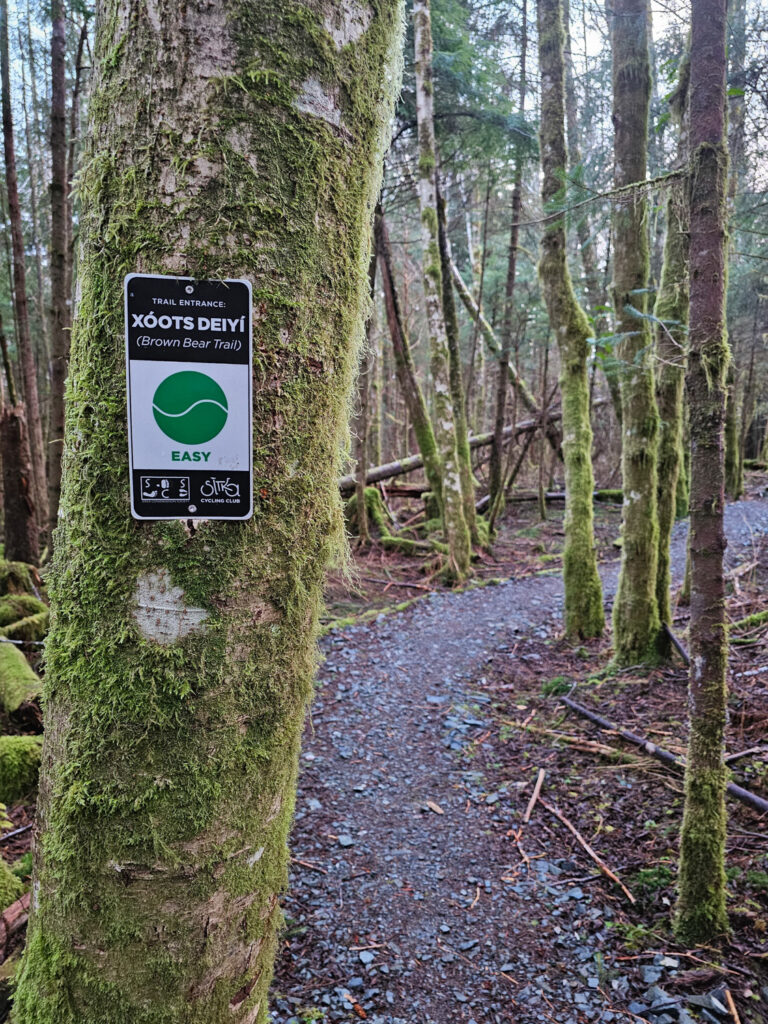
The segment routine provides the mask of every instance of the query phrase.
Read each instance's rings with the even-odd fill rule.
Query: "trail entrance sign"
[[[135,519],[164,519],[243,520],[252,517],[251,286],[244,280],[204,281],[177,277],[130,274],[125,277],[125,303],[131,510]]]

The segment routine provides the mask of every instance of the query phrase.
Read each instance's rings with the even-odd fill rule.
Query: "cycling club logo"
[[[166,377],[156,389],[152,404],[155,421],[164,434],[182,445],[196,445],[206,443],[218,435],[226,424],[229,411],[226,395],[218,383],[206,374],[195,371],[181,371]]]

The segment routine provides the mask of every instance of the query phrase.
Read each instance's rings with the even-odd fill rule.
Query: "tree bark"
[[[623,538],[620,578],[613,613],[615,659],[620,666],[658,659],[659,620],[656,593],[658,548],[657,483],[658,415],[655,402],[650,323],[646,317],[648,306],[649,250],[646,195],[639,189],[615,205],[613,220],[614,277],[613,292],[617,333],[622,336],[618,351],[621,363],[622,439]],[[651,83],[649,62],[647,0],[615,0],[611,14],[614,150],[614,185],[618,188],[646,179],[648,122]]]
[[[79,298],[73,332],[60,525],[50,588],[54,620],[46,650],[46,737],[40,788],[35,903],[14,1006],[14,1024],[267,1024],[267,992],[281,918],[278,901],[287,879],[287,836],[293,809],[300,737],[314,672],[318,609],[325,563],[344,535],[337,480],[349,398],[367,311],[371,221],[398,82],[402,5],[398,0],[361,1],[332,9],[320,0],[297,7],[272,0],[133,4],[126,0],[99,0],[96,20],[96,65],[83,163]],[[208,278],[246,278],[253,284],[255,514],[248,523],[135,522],[129,513],[126,432],[123,278],[134,271]]]
[[[379,209],[375,218],[375,232],[376,246],[381,268],[381,278],[396,374],[400,389],[409,412],[418,447],[422,457],[426,476],[442,514],[442,468],[436,440],[427,409],[426,402],[414,368],[409,341],[395,286],[391,249],[385,218]]]
[[[13,259],[14,307],[31,456],[32,476],[30,487],[39,529],[46,529],[46,491],[43,435],[36,369],[31,344],[26,283],[25,248],[17,179],[11,97],[8,45],[8,0],[0,0],[0,89],[2,93],[2,111],[6,178]]]
[[[514,335],[514,298],[520,223],[522,211],[522,194],[523,154],[518,150],[515,157],[515,167],[512,197],[512,220],[508,247],[504,310],[496,379],[494,421],[494,436],[489,467],[489,530],[493,533],[496,520],[503,510],[505,490],[502,434],[506,416],[506,405],[509,386],[509,368]],[[527,0],[523,0],[520,76],[518,99],[520,114],[524,115],[526,92],[528,29]]]
[[[725,797],[727,774],[723,759],[727,704],[727,633],[724,567],[724,463],[723,436],[728,349],[725,333],[727,147],[725,139],[726,103],[726,0],[698,0],[692,7],[690,103],[690,251],[689,262],[690,318],[687,384],[690,413],[691,451],[690,529],[691,589],[689,705],[690,724],[675,925],[677,936],[686,944],[710,943],[727,932],[725,857],[726,820]]]
[[[372,362],[371,339],[371,332],[373,321],[373,303],[376,273],[376,254],[374,248],[369,265],[368,275],[371,306],[366,325],[366,337],[361,355],[357,382],[358,404],[357,430],[355,447],[356,469],[356,511],[358,543],[362,546],[368,546],[370,542],[367,508],[365,498],[369,420],[369,394]]]
[[[465,517],[450,380],[449,353],[442,304],[442,278],[440,257],[436,183],[437,165],[433,111],[432,39],[429,0],[415,0],[413,9],[417,119],[419,143],[418,186],[422,234],[423,281],[430,346],[430,363],[434,386],[434,412],[435,432],[443,468],[443,490],[442,501],[445,535],[449,550],[449,573],[458,581],[469,575],[471,549],[469,528]]]
[[[604,626],[602,591],[597,566],[594,539],[592,497],[594,485],[591,457],[592,434],[589,415],[589,392],[587,368],[588,340],[592,334],[586,315],[576,300],[567,264],[565,222],[561,211],[566,166],[562,0],[538,0],[539,61],[542,86],[541,98],[540,145],[542,173],[542,203],[548,216],[542,237],[539,275],[552,331],[556,336],[561,362],[560,380],[563,416],[563,447],[566,489],[564,570],[566,632],[569,636],[582,638],[600,636]]]
[[[656,599],[661,623],[671,623],[670,591],[670,542],[678,506],[678,482],[683,468],[683,396],[688,315],[688,213],[685,180],[669,182],[666,206],[666,233],[660,283],[654,310],[656,320],[655,341],[657,361],[656,394],[660,427],[659,437],[657,502],[659,526],[659,538],[656,583]],[[687,109],[690,65],[687,53],[680,70],[677,88],[671,99],[672,114],[678,130],[677,167],[684,167],[688,157],[688,126]],[[666,630],[659,633],[659,652],[666,659],[672,655],[671,645]]]
[[[47,452],[48,518],[48,534],[52,542],[57,521],[61,483],[61,461],[64,431],[64,387],[68,363],[70,327],[67,289],[67,181],[65,93],[66,19],[63,0],[52,0],[51,9],[52,28],[51,41],[51,105],[50,126],[51,180],[49,189],[51,218],[50,253],[51,308],[50,321],[51,357],[50,386],[51,390],[49,432]]]
[[[39,536],[31,487],[32,479],[31,459],[25,409],[22,404],[5,406],[0,415],[0,453],[2,464],[3,494],[4,554],[6,560],[38,564],[40,555]]]
[[[460,353],[458,320],[454,293],[450,275],[451,254],[447,226],[447,219],[444,199],[438,190],[439,243],[441,267],[442,304],[449,355],[449,372],[456,437],[457,454],[460,474],[464,516],[470,533],[471,542],[476,545],[481,543],[475,506],[475,490],[476,482],[473,474],[468,439],[468,425]]]

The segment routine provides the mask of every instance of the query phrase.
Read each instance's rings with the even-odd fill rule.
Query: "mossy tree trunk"
[[[725,490],[733,500],[738,500],[743,492],[743,466],[740,454],[740,438],[743,398],[739,376],[733,364],[731,364],[728,371],[726,396],[725,431]]]
[[[589,415],[589,390],[587,369],[588,343],[591,333],[586,315],[576,300],[567,264],[565,223],[562,208],[566,166],[562,0],[538,0],[539,59],[541,79],[540,147],[542,171],[542,203],[548,215],[542,238],[539,274],[552,330],[557,340],[561,364],[560,383],[562,399],[563,439],[566,491],[564,570],[566,631],[569,636],[582,638],[600,636],[604,625],[602,593],[595,552],[593,524],[593,497],[594,483],[591,456],[592,434]]]
[[[419,450],[423,460],[426,477],[442,515],[442,468],[434,432],[427,409],[426,402],[415,371],[405,323],[395,285],[391,247],[385,218],[378,208],[375,219],[375,242],[381,270],[381,279],[397,379],[408,410]]]
[[[575,228],[584,275],[583,281],[585,294],[592,317],[593,332],[597,342],[597,349],[602,355],[601,363],[615,415],[620,429],[622,421],[620,377],[617,360],[610,350],[599,343],[600,336],[608,331],[609,325],[605,310],[609,302],[601,278],[589,206],[575,213]],[[582,156],[580,142],[581,126],[579,121],[572,53],[570,22],[570,3],[565,0],[563,10],[565,34],[565,70],[566,122],[568,157],[571,177],[581,173]]]
[[[656,594],[659,618],[662,623],[671,623],[670,592],[670,546],[672,530],[677,513],[679,477],[683,471],[683,396],[688,315],[688,235],[687,182],[679,179],[669,184],[666,205],[666,233],[660,282],[654,313],[656,319],[655,340],[657,361],[656,394],[660,427],[658,457],[658,480],[657,495],[659,530]],[[678,166],[684,166],[688,156],[687,105],[690,67],[687,54],[680,69],[678,85],[671,99],[672,114],[678,129]],[[666,632],[659,633],[659,652],[665,659],[673,653]]]
[[[725,330],[727,152],[725,138],[726,104],[726,0],[700,0],[692,6],[690,105],[690,319],[687,385],[690,411],[691,457],[690,519],[691,589],[689,706],[690,728],[685,777],[685,802],[681,838],[675,930],[685,944],[710,943],[727,932],[725,859],[727,771],[723,761],[727,703],[727,633],[724,566],[724,470],[723,431],[725,408],[725,379],[729,356]]]
[[[646,195],[640,188],[615,206],[613,220],[613,294],[617,333],[623,337],[617,349],[621,365],[623,530],[621,570],[613,614],[615,658],[619,665],[653,661],[658,657],[659,618],[656,597],[656,570],[658,554],[657,479],[658,423],[652,362],[652,337],[648,318],[649,249]],[[648,0],[615,0],[610,17],[612,56],[614,147],[614,183],[617,188],[644,181],[646,174],[648,123],[651,84],[648,39]]]
[[[344,536],[337,481],[349,397],[367,310],[370,229],[398,77],[402,14],[401,0],[297,5],[270,0],[152,1],[137,8],[126,0],[102,0],[98,5],[90,127],[83,166],[79,300],[73,334],[60,522],[51,585],[53,624],[47,645],[46,740],[41,777],[34,909],[13,1012],[17,1024],[267,1024],[267,997],[288,864],[286,840],[293,807],[300,735],[314,675],[317,616],[325,561]],[[129,516],[122,281],[132,271],[251,280],[255,317],[253,386],[255,515],[246,523],[135,522]]]
[[[445,201],[438,190],[439,245],[440,249],[442,301],[449,356],[449,372],[454,419],[464,515],[473,544],[479,544],[481,540],[478,528],[475,500],[475,488],[476,484],[472,470],[470,450],[468,440],[468,427],[460,351],[459,327],[455,300],[450,271],[451,260],[450,241],[448,235]]]
[[[470,570],[471,540],[463,506],[463,498],[450,377],[450,359],[442,305],[442,283],[437,202],[437,168],[433,110],[432,38],[429,0],[415,0],[413,10],[414,30],[416,95],[419,148],[418,185],[422,240],[423,281],[430,348],[430,363],[434,386],[434,412],[435,432],[443,468],[443,490],[442,499],[445,534],[449,550],[449,572],[457,581],[467,577]]]

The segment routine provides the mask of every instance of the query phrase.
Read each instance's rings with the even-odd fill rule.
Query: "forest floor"
[[[553,508],[546,523],[535,523],[533,507],[513,506],[494,550],[477,564],[478,586],[449,593],[419,570],[419,562],[377,549],[355,559],[355,583],[336,577],[328,588],[329,617],[337,621],[323,639],[317,695],[305,737],[296,818],[291,840],[292,874],[285,905],[287,924],[273,990],[272,1015],[276,1024],[367,1020],[375,1024],[647,1022],[734,1021],[729,998],[744,1024],[768,1021],[768,852],[765,816],[729,799],[728,867],[733,938],[724,948],[693,952],[676,946],[670,930],[682,797],[682,775],[571,713],[559,702],[564,691],[599,714],[679,754],[685,754],[686,669],[611,671],[609,640],[573,646],[562,639],[562,512]],[[759,748],[733,764],[734,781],[768,797],[768,622],[733,647],[728,752]],[[768,575],[768,479],[751,474],[749,499],[728,506],[729,617],[736,621],[767,604],[761,597]],[[607,608],[618,578],[620,508],[597,505],[596,518]],[[608,879],[549,807],[560,811],[626,886],[636,903]],[[685,563],[685,525],[677,525],[672,564],[679,584]],[[540,768],[546,771],[541,797],[527,824],[522,821]],[[406,607],[381,611],[394,595],[419,598]],[[686,612],[680,607],[674,627],[684,636]]]

